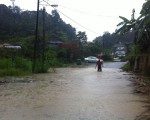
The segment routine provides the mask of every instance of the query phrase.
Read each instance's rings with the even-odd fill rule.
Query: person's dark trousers
[[[102,69],[101,66],[102,65],[98,66],[98,71],[97,69],[98,73],[100,70],[102,73]]]

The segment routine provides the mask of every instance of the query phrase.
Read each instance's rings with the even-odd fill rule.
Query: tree
[[[86,46],[85,45],[87,42],[87,37],[85,32],[83,32],[79,31],[76,36],[79,43],[79,45],[80,51],[79,49],[80,53],[80,57],[81,57],[85,56],[84,52],[85,53],[84,51],[86,50]]]
[[[112,36],[109,32],[104,32],[103,37],[102,35],[103,39],[103,49],[111,49],[113,45],[113,41]]]
[[[143,4],[140,14],[142,15],[138,18],[140,18],[139,20],[140,22],[138,23],[137,30],[138,28],[137,33],[137,41],[141,46],[141,50],[142,52],[146,52],[146,53],[150,52],[149,48],[150,42],[150,26],[149,28],[150,24],[150,1],[148,0]]]
[[[77,39],[82,43],[86,43],[87,41],[87,36],[85,32],[82,32],[80,30],[77,34]]]
[[[135,21],[134,16],[134,10],[133,12],[131,20],[129,20],[123,17],[119,17],[124,21],[120,23],[119,22],[118,26],[122,25],[120,29],[116,31],[118,32],[115,33],[120,33],[120,35],[122,35],[129,32],[133,32],[134,34],[134,57],[135,55],[134,64],[135,62],[134,66],[134,70],[137,70],[138,68],[138,64],[139,64],[138,62],[139,54],[144,53],[148,53],[149,49],[150,41],[149,42],[150,34],[149,35],[150,29],[150,1],[148,0],[143,4],[143,6],[141,12],[141,14]]]
[[[121,22],[117,25],[118,27],[121,26],[117,31],[116,29],[116,33],[122,36],[123,35],[131,31],[133,31],[134,27],[135,29],[136,24],[136,20],[134,19],[128,20],[127,18],[120,16],[118,17],[120,18],[124,21]]]

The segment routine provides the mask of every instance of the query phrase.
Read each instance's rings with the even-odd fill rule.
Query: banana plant
[[[143,5],[140,13],[141,15],[139,18],[140,21],[137,27],[138,31],[137,36],[137,41],[141,41],[143,39],[149,39],[150,37],[150,0],[147,0]]]

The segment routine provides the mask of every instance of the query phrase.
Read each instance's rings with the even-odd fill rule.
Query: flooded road
[[[105,63],[104,65],[103,72],[97,72],[94,64],[87,67],[81,68],[60,68],[56,69],[56,73],[50,73],[34,75],[33,77],[28,77],[25,79],[30,79],[30,82],[21,82],[4,84],[0,85],[0,120],[135,120],[136,117],[145,111],[145,103],[141,102],[147,99],[142,96],[137,95],[133,94],[133,86],[131,86],[131,82],[129,81],[130,75],[118,69],[124,64],[115,62],[113,63]]]

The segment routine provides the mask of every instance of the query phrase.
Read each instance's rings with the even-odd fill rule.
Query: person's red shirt
[[[99,60],[99,62],[98,60],[96,64],[99,66],[102,65],[102,62]]]

